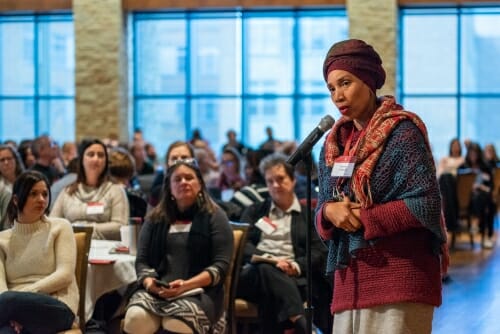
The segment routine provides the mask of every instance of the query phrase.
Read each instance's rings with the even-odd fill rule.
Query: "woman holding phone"
[[[228,270],[233,249],[233,234],[225,213],[215,205],[208,194],[201,173],[195,160],[191,158],[176,160],[167,169],[160,202],[146,218],[139,237],[136,267],[139,289],[131,296],[125,316],[124,331],[131,334],[151,334],[162,328],[173,333],[225,333],[225,316],[223,310],[223,300],[224,296],[223,283]]]

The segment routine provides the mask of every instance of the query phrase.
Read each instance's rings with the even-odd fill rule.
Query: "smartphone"
[[[168,282],[166,282],[159,280],[155,280],[155,284],[162,287],[169,288],[170,288],[170,286]]]

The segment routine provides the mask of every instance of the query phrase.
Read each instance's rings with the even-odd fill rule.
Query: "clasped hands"
[[[298,272],[296,268],[291,262],[291,260],[287,259],[280,258],[277,260],[276,267],[285,273],[289,276],[297,276],[298,274]]]
[[[152,277],[148,277],[144,279],[143,284],[146,290],[150,293],[158,296],[165,299],[171,298],[179,295],[188,290],[188,289],[184,283],[185,280],[179,279],[169,282],[169,287],[165,287],[158,284],[156,284],[156,279]]]
[[[328,202],[324,204],[323,211],[323,215],[326,220],[332,223],[334,226],[347,232],[354,232],[358,230],[362,227],[360,216],[360,211],[361,205],[355,202],[351,202],[348,196],[343,196],[343,200],[338,202]]]

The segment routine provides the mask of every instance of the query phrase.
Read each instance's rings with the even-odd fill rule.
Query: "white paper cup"
[[[130,227],[128,226],[121,226],[120,228],[120,232],[121,244],[126,247],[130,247]]]

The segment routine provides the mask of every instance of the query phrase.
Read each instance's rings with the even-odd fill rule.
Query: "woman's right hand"
[[[360,204],[351,202],[348,196],[344,196],[343,201],[339,202],[328,202],[324,204],[323,211],[323,215],[326,220],[330,222],[336,227],[344,230],[348,232],[354,232],[358,230],[363,226],[359,218],[359,214]]]
[[[144,279],[143,284],[144,287],[146,291],[154,295],[159,295],[163,288],[155,283],[156,279],[152,277],[148,277]]]

